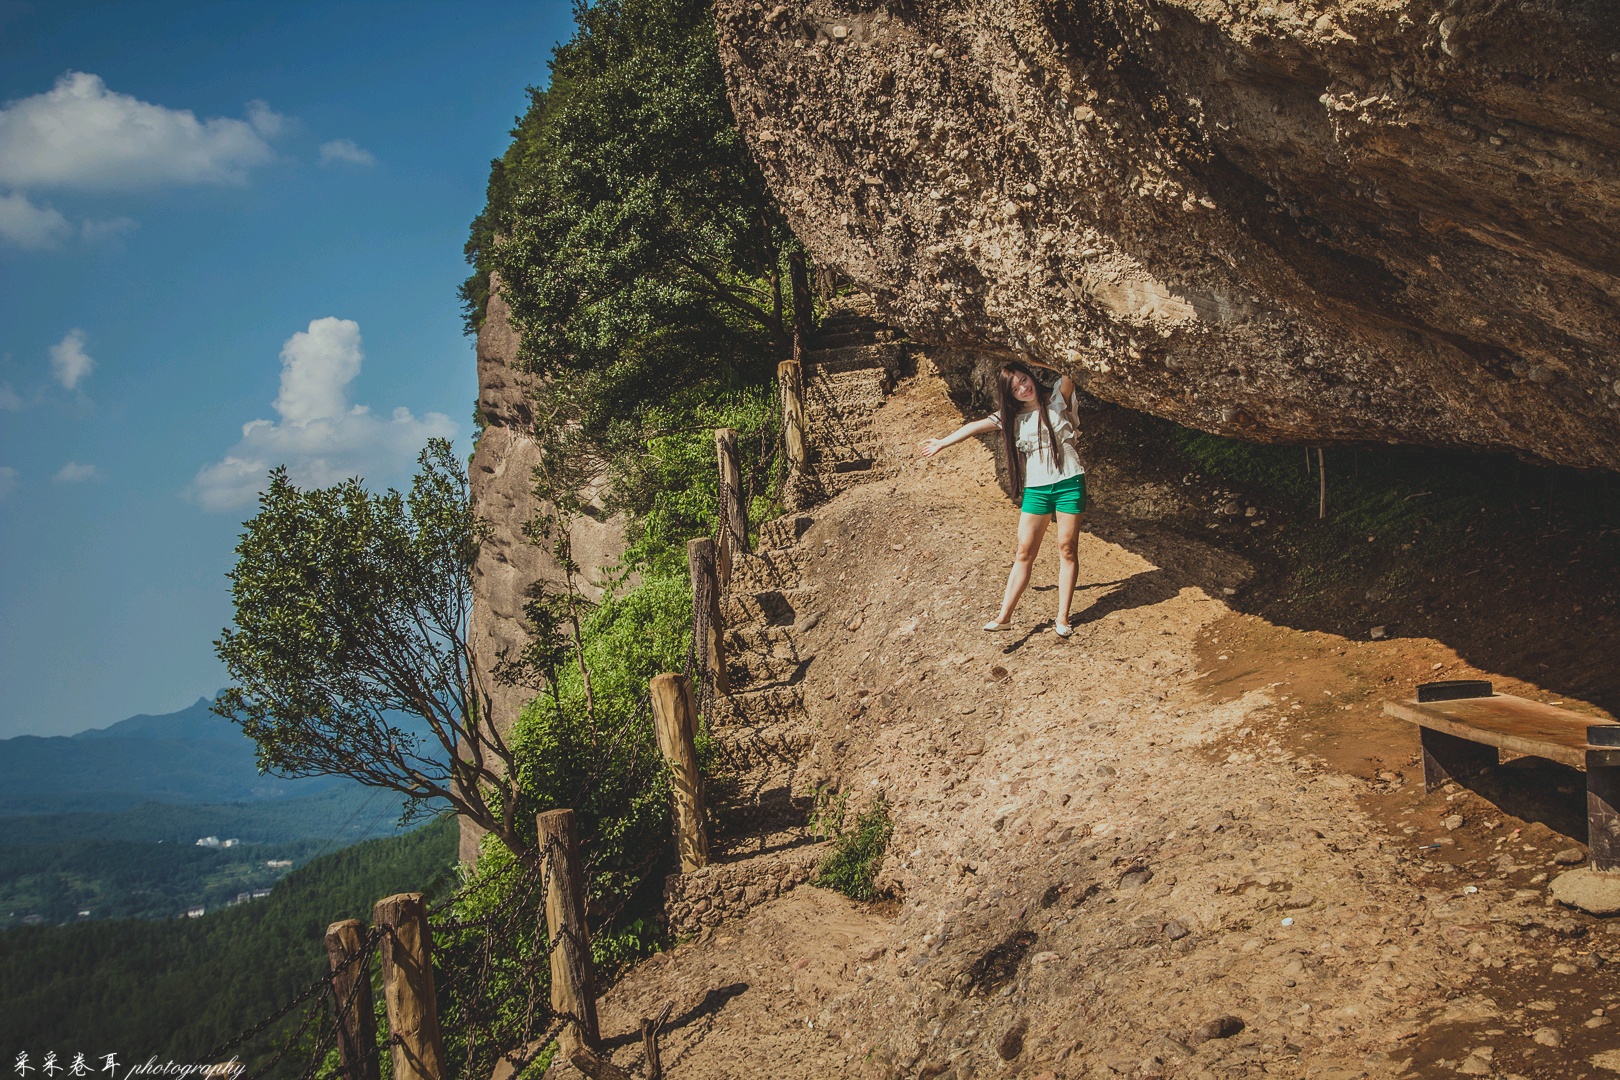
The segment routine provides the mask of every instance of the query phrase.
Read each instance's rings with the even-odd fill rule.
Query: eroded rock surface
[[[522,530],[541,507],[534,494],[533,472],[541,453],[531,434],[533,416],[527,384],[516,367],[519,339],[509,320],[509,309],[495,280],[492,285],[487,314],[477,338],[478,406],[485,424],[469,466],[470,486],[478,512],[491,526],[473,569],[473,610],[468,634],[490,699],[492,717],[502,732],[510,732],[516,719],[536,691],[529,687],[502,685],[493,678],[492,668],[504,653],[517,654],[527,642],[523,611],[529,587],[537,581],[558,581],[561,574],[549,548],[529,543]],[[592,597],[598,570],[616,561],[623,549],[623,520],[580,518],[572,524],[573,556],[583,569],[578,583]],[[462,818],[460,856],[463,862],[475,862],[481,830]]]
[[[818,258],[841,266],[918,340],[981,355],[1030,355],[1073,371],[1096,396],[1209,431],[1260,440],[1340,443],[1374,440],[1504,450],[1567,465],[1620,468],[1620,288],[1615,209],[1620,208],[1620,16],[1604,0],[1344,0],[1340,2],[916,0],[888,4],[719,0],[718,31],[736,116],[795,230]]]

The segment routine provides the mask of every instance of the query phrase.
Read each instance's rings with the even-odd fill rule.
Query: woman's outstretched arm
[[[949,435],[942,438],[926,439],[919,444],[922,448],[919,458],[929,458],[945,448],[978,434],[999,430],[999,426],[994,418],[986,418],[965,424]]]

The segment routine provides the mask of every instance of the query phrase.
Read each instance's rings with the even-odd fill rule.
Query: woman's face
[[[1033,381],[1028,375],[1021,372],[1014,372],[1011,376],[1011,389],[1014,397],[1020,402],[1027,403],[1036,401],[1037,397],[1036,388]]]

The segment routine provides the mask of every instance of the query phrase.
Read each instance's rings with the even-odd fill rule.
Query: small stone
[[[1477,1076],[1489,1076],[1494,1070],[1490,1060],[1475,1054],[1470,1054],[1463,1062],[1456,1067],[1456,1071],[1462,1075]]]
[[[842,25],[836,25],[831,28],[831,36],[836,40],[842,41],[848,37],[849,33],[849,27]]]
[[[1188,936],[1192,931],[1179,920],[1170,920],[1164,927],[1165,934],[1172,941],[1178,941]]]
[[[1222,587],[1222,594],[1226,596],[1235,596],[1238,590],[1233,587]]]
[[[1590,970],[1596,970],[1606,965],[1606,959],[1596,951],[1579,955],[1574,962],[1578,967]]]
[[[1564,975],[1573,975],[1577,973],[1579,969],[1573,964],[1565,962],[1553,963],[1551,969],[1555,974]]]
[[[1465,820],[1461,814],[1453,814],[1445,817],[1441,822],[1447,831],[1454,831],[1464,826]]]
[[[1369,638],[1372,640],[1384,640],[1387,636],[1387,627],[1383,625],[1379,625],[1371,628],[1369,632]]]
[[[1595,1016],[1588,1019],[1584,1022],[1584,1026],[1590,1029],[1595,1029],[1607,1026],[1613,1022],[1606,1016]]]
[[[1534,1042],[1540,1045],[1555,1048],[1561,1047],[1564,1039],[1558,1030],[1548,1027],[1543,1027],[1536,1030],[1532,1037]]]
[[[1116,770],[1112,766],[1105,764],[1101,764],[1096,767],[1095,775],[1099,777],[1112,777],[1117,775]]]
[[[1020,1018],[1003,1036],[997,1046],[997,1054],[1003,1061],[1011,1061],[1022,1053],[1024,1046],[1024,1038],[1028,1028],[1028,1021]]]
[[[1126,872],[1120,879],[1118,887],[1122,890],[1134,890],[1146,884],[1153,876],[1153,872],[1147,867]]]
[[[1557,852],[1552,859],[1555,864],[1565,866],[1577,866],[1586,860],[1586,852],[1581,847],[1571,847]]]
[[[1608,1071],[1620,1073],[1620,1050],[1606,1050],[1593,1055],[1588,1059],[1592,1064]]]
[[[1191,1045],[1198,1045],[1207,1041],[1230,1038],[1242,1032],[1246,1026],[1243,1020],[1233,1015],[1221,1015],[1207,1022],[1192,1033],[1188,1040]]]

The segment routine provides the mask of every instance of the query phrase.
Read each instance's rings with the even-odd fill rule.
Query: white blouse
[[[1078,390],[1066,401],[1055,387],[1050,391],[1047,413],[1061,451],[1061,461],[1054,460],[1050,440],[1040,423],[1036,409],[1032,407],[1019,413],[1016,419],[1015,443],[1024,459],[1024,483],[1026,487],[1050,485],[1085,473],[1076,447],[1077,431],[1073,418]],[[1001,429],[1000,410],[988,417]]]

